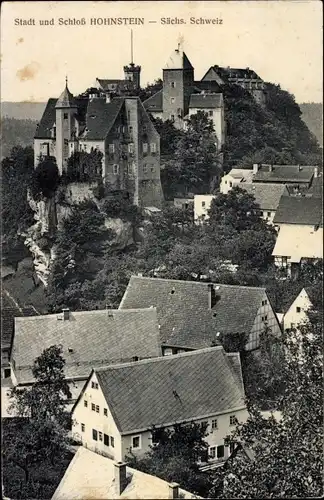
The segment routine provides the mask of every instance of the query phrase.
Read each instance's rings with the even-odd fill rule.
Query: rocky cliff
[[[100,211],[101,204],[94,194],[94,189],[97,185],[73,183],[66,186],[60,186],[52,198],[36,201],[29,196],[29,203],[34,213],[35,224],[30,227],[23,235],[25,239],[25,244],[29,249],[33,257],[35,271],[38,277],[45,287],[47,286],[50,271],[50,267],[56,256],[56,249],[55,240],[58,233],[62,228],[64,219],[68,218],[71,213],[73,208],[79,203],[86,200],[91,200],[97,205]],[[123,249],[133,244],[134,240],[133,226],[130,222],[117,218],[105,217],[105,226],[113,231],[114,237],[106,243],[114,249]]]

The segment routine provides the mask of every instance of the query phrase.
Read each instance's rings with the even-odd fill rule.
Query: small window
[[[68,119],[68,113],[64,113],[64,119]]]
[[[173,81],[171,82],[170,83],[171,88],[175,88],[176,86],[176,82]]]
[[[218,427],[218,423],[217,419],[213,419],[212,422],[212,429],[217,429]]]
[[[111,447],[114,448],[114,437],[110,437]]]
[[[113,173],[116,175],[118,175],[119,171],[119,165],[115,164],[114,166],[113,164]]]
[[[150,169],[152,173],[156,170],[155,169],[154,164],[153,166],[152,164]]]
[[[156,143],[151,143],[150,145],[150,149],[151,153],[155,153],[156,151]]]
[[[98,439],[98,434],[97,430],[93,429],[92,430],[92,434],[93,440],[97,441]]]
[[[209,450],[209,455],[211,459],[214,459],[216,456],[216,447],[210,447]]]
[[[263,300],[262,301],[262,306],[268,305],[267,304],[267,299]]]
[[[209,116],[213,116],[213,112],[211,109],[209,112]]]
[[[230,425],[236,425],[237,421],[237,419],[235,415],[231,415],[230,418]]]
[[[92,411],[95,411],[95,404],[93,403],[92,402],[91,407]]]
[[[97,389],[98,389],[98,383],[92,381],[91,386],[92,388]]]
[[[171,100],[170,100],[172,104],[175,102],[175,98],[173,97],[171,97]]]
[[[174,114],[172,114],[170,115],[170,119],[173,123],[175,120],[175,118]]]
[[[225,184],[227,184],[227,180],[225,180]]]
[[[231,182],[229,182],[229,186],[232,187],[233,185],[233,183]]]
[[[267,217],[271,217],[271,212],[268,211],[267,213]]]
[[[112,143],[113,144],[109,144],[108,149],[109,147],[109,153],[112,154],[115,152],[115,145]]]
[[[262,321],[267,321],[268,317],[267,319],[267,315],[263,315],[265,316],[262,316],[261,320],[262,318]]]
[[[83,423],[81,423],[81,431],[84,432],[85,432],[85,424]]]
[[[223,458],[224,456],[224,445],[219,445],[221,446],[217,446],[217,458]]]
[[[143,164],[143,173],[147,173],[147,164]]]
[[[88,401],[86,400],[84,400],[84,407],[88,407]]]
[[[87,149],[87,145],[85,143],[83,146],[83,149],[86,153]]]
[[[102,432],[99,431],[98,435],[99,433],[99,441],[103,441],[103,436]]]
[[[109,446],[109,436],[105,434],[104,435],[104,445]]]
[[[141,448],[140,447],[140,436],[136,436],[132,438],[132,448],[137,449]]]
[[[130,134],[131,133],[133,132],[133,127],[131,126],[130,125],[128,129]]]
[[[129,144],[128,145],[128,152],[130,153],[134,153],[134,145],[135,144],[131,143]]]
[[[147,143],[143,143],[143,153],[147,153],[148,151],[148,144]]]
[[[208,425],[208,421],[204,421],[200,423],[201,428],[202,427],[206,426],[206,429]]]
[[[108,416],[108,412],[107,408],[104,408],[104,416]]]
[[[296,307],[296,312],[299,313],[301,312],[301,307]]]
[[[295,327],[295,323],[291,323],[291,329],[294,329]]]
[[[96,405],[96,412],[99,413],[99,407],[100,406]]]
[[[206,206],[206,202],[204,200],[202,203],[202,207],[205,207]]]
[[[131,163],[129,163],[127,168],[128,174],[132,175],[133,173],[133,164]]]

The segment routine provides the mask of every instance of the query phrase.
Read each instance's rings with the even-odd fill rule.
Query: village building
[[[294,190],[294,192],[298,192],[301,190],[310,188],[314,178],[317,178],[319,174],[319,170],[317,166],[286,165],[254,164],[253,167],[253,183],[274,183],[285,184]]]
[[[51,500],[89,500],[93,498],[97,500],[118,499],[144,500],[149,499],[155,500],[184,498],[182,499],[187,499],[202,498],[184,490],[176,483],[169,483],[157,477],[145,473],[127,466],[125,462],[117,462],[107,457],[94,452],[82,446],[80,446],[70,463]]]
[[[69,384],[72,395],[71,403],[76,400],[92,367],[97,367],[113,363],[117,363],[153,357],[161,356],[160,338],[156,312],[155,308],[137,310],[122,311],[109,309],[105,310],[85,311],[72,312],[65,308],[62,313],[15,319],[15,332],[11,356],[11,378],[14,385],[18,387],[29,387],[35,382],[32,371],[34,360],[42,354],[44,350],[54,345],[61,346],[63,356],[65,360],[65,377]]]
[[[160,178],[160,138],[142,103],[138,97],[111,97],[109,93],[103,97],[99,92],[80,97],[74,97],[69,90],[67,84],[59,99],[49,99],[34,138],[35,168],[44,157],[51,156],[55,158],[61,175],[67,171],[68,161],[72,154],[83,151],[89,153],[94,150],[102,152],[102,168],[100,173],[105,187],[110,191],[123,191],[133,204],[140,206],[152,206],[161,207],[163,196]]]
[[[156,307],[163,354],[168,355],[191,350],[204,348],[219,344],[219,336],[236,333],[246,334],[248,338],[246,346],[246,350],[258,349],[260,333],[264,331],[266,326],[270,328],[273,334],[279,336],[281,332],[277,317],[273,309],[265,288],[261,287],[254,287],[154,278],[147,278],[139,276],[132,276],[119,307],[122,310],[126,309]]]
[[[226,174],[222,177],[220,185],[220,192],[223,194],[227,194],[232,188],[236,186],[241,187],[245,183],[251,183],[253,179],[253,169],[245,169],[233,168]]]
[[[323,234],[322,211],[322,202],[321,198],[313,197],[297,197],[291,196],[287,197],[283,196],[280,201],[273,223],[278,229],[278,234],[275,246],[272,253],[275,265],[281,269],[287,277],[298,273],[301,265],[308,260],[315,262],[316,261],[323,258]]]
[[[123,461],[130,452],[139,457],[143,456],[158,439],[158,429],[172,429],[175,424],[190,423],[206,424],[208,434],[205,438],[210,448],[204,460],[221,461],[229,457],[230,451],[224,440],[238,422],[244,422],[248,416],[245,404],[245,397],[239,353],[228,353],[220,346],[181,354],[93,369],[72,411],[72,432],[73,438],[87,448],[117,461]]]
[[[308,314],[309,310],[313,308],[315,300],[314,296],[314,292],[311,287],[304,287],[299,293],[283,315],[282,321],[284,330],[292,329],[297,328],[298,330],[299,325],[305,325],[309,320]]]

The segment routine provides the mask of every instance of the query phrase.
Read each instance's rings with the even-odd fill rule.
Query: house
[[[186,119],[199,110],[206,112],[213,122],[218,145],[219,149],[223,144],[225,140],[225,130],[224,107],[222,89],[220,85],[214,81],[195,81],[194,76],[194,68],[183,49],[182,45],[179,43],[177,47],[171,54],[163,69],[163,88],[150,97],[143,103],[146,110],[155,118],[159,118],[164,121],[171,120],[176,128],[183,129],[186,127]]]
[[[242,187],[243,183],[251,183],[253,179],[253,169],[244,169],[234,168],[222,177],[220,185],[220,192],[223,194],[227,194],[234,186]]]
[[[163,354],[167,355],[194,349],[201,349],[219,343],[218,336],[226,334],[237,333],[248,334],[249,338],[246,346],[247,350],[257,349],[259,345],[259,336],[267,324],[274,335],[281,335],[280,327],[265,288],[186,281],[132,276],[119,307],[120,310],[137,308],[156,307],[161,339]]]
[[[51,500],[89,500],[93,499],[97,500],[118,499],[176,499],[181,498],[186,499],[201,498],[184,490],[176,483],[168,483],[161,479],[132,468],[128,467],[126,463],[116,462],[107,457],[80,446],[70,463]]]
[[[157,356],[161,356],[161,350],[156,310],[153,308],[147,309],[122,311],[118,310],[103,310],[71,312],[66,308],[62,313],[15,319],[15,333],[11,355],[12,379],[14,385],[21,387],[28,387],[35,381],[32,372],[33,364],[36,358],[42,354],[43,350],[53,345],[58,345],[62,346],[65,363],[65,376],[70,386],[73,401],[77,398],[92,367],[97,367],[117,362],[129,361]]]
[[[287,310],[284,314],[282,321],[284,330],[291,329],[295,328],[302,324],[308,323],[308,316],[307,312],[314,306],[315,298],[313,297],[314,293],[313,289],[311,287],[307,287],[302,289]]]
[[[124,79],[104,79],[96,78],[94,86],[96,88],[103,93],[124,94],[130,93],[134,91],[140,89],[140,80],[141,66],[137,65],[132,61],[129,65],[124,65]]]
[[[239,353],[228,354],[219,346],[180,354],[93,369],[72,410],[72,437],[87,448],[117,461],[123,461],[130,452],[139,457],[144,455],[150,448],[157,436],[153,431],[163,428],[172,429],[176,423],[207,423],[209,454],[210,460],[225,460],[230,453],[223,441],[237,423],[246,421],[247,415]]]
[[[1,378],[7,379],[11,376],[10,361],[11,350],[14,333],[14,329],[15,317],[22,317],[33,316],[39,313],[37,311],[32,305],[21,307],[2,286],[1,289]]]
[[[295,189],[297,192],[301,189],[307,189],[311,187],[313,179],[318,177],[319,171],[317,166],[286,165],[254,164],[253,167],[253,183],[274,183],[285,184]]]
[[[181,197],[175,197],[173,201],[174,207],[180,209],[188,209],[193,207],[194,203],[194,195],[191,197],[189,197],[189,196],[185,198]]]
[[[108,92],[103,98],[100,92],[76,98],[70,93],[67,84],[59,99],[49,99],[39,124],[34,138],[35,168],[44,157],[51,156],[55,158],[61,175],[66,172],[69,158],[75,152],[90,152],[94,150],[102,152],[102,166],[100,174],[107,190],[124,192],[132,203],[141,207],[150,206],[161,206],[163,198],[160,176],[160,137],[138,97],[117,97],[111,98]]]
[[[322,212],[322,202],[321,198],[313,197],[290,197],[283,196],[280,200],[279,206],[273,221],[274,225],[278,227],[278,234],[275,246],[272,253],[274,257],[275,265],[283,270],[286,275],[294,275],[305,260],[311,260],[315,261],[323,258],[323,235]]]
[[[223,86],[227,84],[232,85],[238,85],[250,93],[259,104],[264,105],[266,101],[267,85],[257,74],[257,73],[249,68],[241,68],[221,67],[217,65],[212,65],[203,77],[201,81],[214,81]]]
[[[209,219],[209,213],[208,213],[210,209],[212,200],[215,198],[215,195],[209,194],[202,194],[198,195],[194,195],[194,219],[196,223],[201,223]]]

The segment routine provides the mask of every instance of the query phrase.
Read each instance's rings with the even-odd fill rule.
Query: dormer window
[[[68,119],[68,113],[64,113],[63,117],[65,118],[63,119]]]

